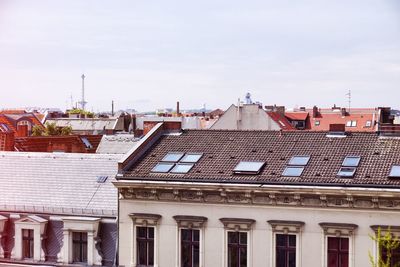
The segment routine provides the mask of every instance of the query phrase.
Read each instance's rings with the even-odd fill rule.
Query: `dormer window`
[[[346,126],[347,127],[356,127],[357,125],[357,121],[355,120],[349,120],[351,121],[347,121]]]

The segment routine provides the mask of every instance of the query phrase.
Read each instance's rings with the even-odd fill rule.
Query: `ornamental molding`
[[[304,225],[305,223],[301,221],[295,221],[277,220],[268,220],[270,221],[266,221],[270,224],[273,231],[274,232],[280,232],[285,234],[292,233],[299,233]]]
[[[173,216],[173,217],[177,223],[178,226],[182,228],[190,228],[188,229],[197,228],[203,228],[208,219],[206,217],[200,216],[195,216],[179,215],[175,215],[177,216]]]
[[[158,214],[139,213],[131,213],[129,215],[133,221],[134,224],[137,225],[146,227],[149,226],[156,226],[160,220],[162,216]]]
[[[249,205],[299,207],[310,208],[354,209],[369,210],[381,210],[400,211],[400,193],[387,194],[387,192],[383,192],[381,197],[376,193],[373,194],[368,191],[363,191],[348,193],[344,193],[343,190],[330,190],[329,193],[325,191],[320,192],[314,189],[313,191],[300,189],[294,190],[271,190],[271,188],[263,188],[255,190],[243,189],[236,188],[232,189],[221,188],[217,186],[213,188],[189,187],[190,186],[180,188],[155,185],[142,185],[136,184],[133,186],[117,186],[120,194],[121,200],[136,200],[151,201],[174,202],[205,203],[216,204]]]
[[[255,223],[255,220],[253,219],[237,218],[220,218],[220,220],[226,230],[237,231],[249,231],[254,223]]]
[[[323,230],[324,234],[327,235],[333,235],[337,237],[346,237],[351,236],[355,233],[354,232],[358,227],[358,225],[349,223],[336,223],[324,222],[319,223],[319,224]]]

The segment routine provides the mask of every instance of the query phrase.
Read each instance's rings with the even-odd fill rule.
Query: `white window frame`
[[[137,227],[150,227],[154,228],[154,267],[159,267],[158,255],[159,251],[158,246],[158,225],[162,216],[158,214],[138,213],[129,214],[133,222],[132,227],[132,243],[131,241],[132,246],[131,255],[131,266],[137,267],[137,260]]]
[[[301,267],[301,237],[302,229],[305,223],[301,221],[297,221],[275,220],[270,220],[266,221],[271,225],[271,236],[272,244],[270,252],[271,254],[271,260],[270,262],[271,266],[276,266],[276,234],[281,234],[296,235],[296,267]]]
[[[322,259],[321,266],[327,267],[328,255],[328,237],[332,237],[349,238],[349,267],[355,267],[355,254],[354,256],[355,251],[354,246],[355,232],[359,225],[354,224],[344,223],[335,223],[323,222],[319,224],[322,229]]]
[[[223,266],[228,267],[228,232],[247,232],[247,255],[246,253],[247,261],[247,267],[252,266],[252,226],[256,221],[252,219],[234,218],[220,218],[220,221],[224,224],[223,239]]]
[[[177,246],[176,244],[177,252],[177,256],[176,260],[177,266],[181,266],[181,229],[190,229],[199,230],[199,266],[204,267],[204,261],[205,263],[204,254],[204,228],[207,221],[207,217],[197,216],[193,216],[177,215],[173,217],[177,223]]]
[[[15,244],[11,254],[11,259],[21,260],[23,259],[22,244],[22,230],[25,229],[29,230],[33,230],[34,240],[34,250],[33,261],[45,261],[45,254],[42,245],[42,240],[44,236],[46,227],[48,220],[35,215],[29,215],[15,221]]]
[[[58,261],[64,264],[68,264],[73,263],[73,241],[72,232],[83,232],[87,233],[87,265],[102,265],[102,258],[99,252],[96,247],[99,225],[101,219],[92,217],[62,217],[63,225],[63,245],[60,252],[58,256]]]
[[[385,235],[390,227],[390,233],[394,236],[398,238],[400,238],[400,226],[396,225],[371,225],[370,227],[373,231],[372,236],[376,236],[379,226],[381,229],[381,235]],[[373,241],[374,243],[372,255],[374,255],[374,259],[377,259],[380,253],[378,243],[375,241]]]

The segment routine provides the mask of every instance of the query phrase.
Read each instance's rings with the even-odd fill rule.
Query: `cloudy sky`
[[[1,95],[0,108],[34,106],[67,108],[72,93],[75,102],[80,96],[81,74],[85,72],[88,107],[94,111],[109,110],[113,99],[118,109],[134,108],[142,111],[174,106],[179,99],[182,108],[201,108],[205,103],[208,108],[225,108],[249,91],[255,100],[267,104],[280,104],[289,107],[318,105],[325,108],[334,104],[347,106],[346,92],[351,89],[353,107],[400,106],[400,2],[396,0],[304,0],[300,1],[286,0],[204,0],[198,1],[178,0],[107,0],[0,0],[0,85]]]

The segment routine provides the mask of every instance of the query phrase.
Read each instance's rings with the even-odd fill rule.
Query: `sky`
[[[31,106],[69,108],[72,102],[80,101],[82,72],[86,75],[85,81],[87,108],[95,112],[110,110],[113,99],[117,110],[131,108],[141,111],[152,111],[158,108],[173,107],[178,100],[182,109],[201,108],[205,105],[209,109],[220,108],[225,109],[250,92],[253,100],[268,104],[284,105],[288,108],[316,105],[320,107],[348,106],[346,93],[351,90],[351,107],[367,107],[388,106],[400,108],[400,0],[279,0],[203,0],[199,1],[175,0],[56,0],[0,0],[0,108],[33,107]]]

